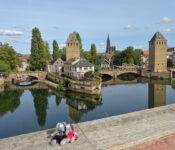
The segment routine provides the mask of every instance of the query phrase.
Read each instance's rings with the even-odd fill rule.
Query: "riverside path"
[[[52,147],[47,143],[49,143],[48,134],[51,129],[17,136],[13,137],[5,138],[0,140],[0,150],[115,150],[136,149],[134,148],[148,143],[159,140],[167,136],[171,135],[175,135],[175,104],[154,108],[122,115],[105,118],[81,123],[75,124],[75,128],[79,135],[79,140],[71,144],[69,142],[63,146],[56,145]]]

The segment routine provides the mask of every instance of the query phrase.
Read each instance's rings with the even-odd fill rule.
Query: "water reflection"
[[[148,83],[148,104],[149,108],[153,108],[155,107],[162,106],[166,105],[166,85],[153,83]]]
[[[33,98],[34,104],[36,115],[38,119],[38,123],[40,126],[44,126],[46,121],[47,112],[48,98],[49,94],[47,89],[38,89],[36,90],[30,90],[32,94]]]
[[[96,107],[101,105],[102,103],[102,98],[99,96],[83,94],[71,93],[72,94],[68,94],[64,95],[66,96],[66,104],[70,105],[69,106],[69,116],[72,122],[77,123],[79,122],[83,114],[86,113],[91,110],[95,109]]]
[[[23,90],[17,90],[13,91],[4,91],[0,93],[0,117],[6,114],[8,111],[13,112],[19,107],[20,103],[20,98],[23,93]]]
[[[59,93],[50,89],[44,84],[36,84],[32,86],[22,86],[10,85],[6,87],[4,92],[0,92],[0,138],[27,133],[44,129],[53,128],[57,122],[63,122],[61,121],[72,122],[76,123],[79,122],[86,121],[103,118],[109,116],[117,115],[141,110],[174,103],[175,91],[172,89],[175,87],[175,83],[170,84],[170,82],[163,80],[151,80],[143,78],[136,78],[135,80],[129,81],[125,81],[119,80],[107,82],[114,85],[108,85],[102,89],[103,98],[98,96],[83,94],[68,92]]]

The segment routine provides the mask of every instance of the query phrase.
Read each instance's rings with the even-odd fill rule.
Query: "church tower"
[[[156,32],[152,38],[149,42],[149,70],[151,70],[153,72],[166,72],[167,70],[167,41],[160,32]]]
[[[80,44],[77,38],[76,33],[71,33],[71,35],[70,33],[66,43],[66,60],[68,60],[72,58],[80,58]]]
[[[107,40],[106,53],[110,53],[110,42],[109,33],[107,39]]]
[[[110,43],[109,33],[107,39],[106,53],[107,55],[111,54],[109,55],[113,55],[116,49],[116,47],[115,46],[111,46]]]

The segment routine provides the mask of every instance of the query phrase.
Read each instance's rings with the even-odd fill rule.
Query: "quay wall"
[[[171,72],[151,72],[146,70],[142,70],[141,72],[141,76],[144,77],[149,78],[162,79],[171,79]]]
[[[79,139],[73,143],[68,143],[63,146],[56,145],[52,147],[49,144],[50,139],[49,136],[55,129],[51,129],[17,136],[1,139],[0,140],[0,149],[7,150],[14,150],[23,149],[34,150],[32,149],[38,150],[42,150],[44,149],[51,150],[55,149],[60,150],[65,150],[69,149],[74,150],[80,150],[84,149],[89,150],[127,150],[136,146],[146,144],[164,137],[175,134],[175,104],[171,104],[166,106],[158,107],[151,109],[144,110],[131,113],[94,120],[81,123],[74,124],[76,133],[78,133]]]

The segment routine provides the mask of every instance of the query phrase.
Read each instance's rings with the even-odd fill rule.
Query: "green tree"
[[[91,62],[91,55],[89,51],[83,51],[81,54],[81,58],[85,58],[87,61]]]
[[[33,28],[32,33],[31,48],[31,54],[29,59],[30,65],[30,70],[34,70],[32,71],[39,70],[43,70],[45,66],[46,62],[46,53],[44,45],[44,41],[42,39],[41,34],[38,28],[34,27],[36,28]]]
[[[91,61],[90,62],[94,64],[97,62],[97,58],[96,45],[93,43],[92,42],[90,51],[91,57]]]
[[[61,54],[61,59],[64,61],[66,61],[66,47],[64,47],[60,50]]]
[[[46,60],[51,60],[51,57],[49,44],[46,40],[44,43],[46,55]]]
[[[114,53],[114,63],[117,65],[121,65],[121,52],[118,50],[117,49]]]
[[[54,40],[53,43],[53,59],[55,60],[60,57],[61,57],[61,53],[60,53],[58,44],[56,40]]]
[[[142,61],[141,63],[141,58],[142,50],[140,49],[135,49],[133,54],[134,64],[139,65],[141,65]]]
[[[17,67],[21,64],[20,63],[15,50],[10,46],[8,44],[4,44],[0,43],[0,52],[1,68],[2,72],[4,69],[4,72],[13,71],[17,71]],[[3,65],[5,62],[5,66]]]
[[[10,66],[6,63],[4,61],[0,60],[0,72],[10,72]]]
[[[133,51],[134,51],[133,47],[129,46],[131,47],[127,47],[125,50],[125,59],[126,63],[131,64],[133,64],[134,60],[133,59]]]

